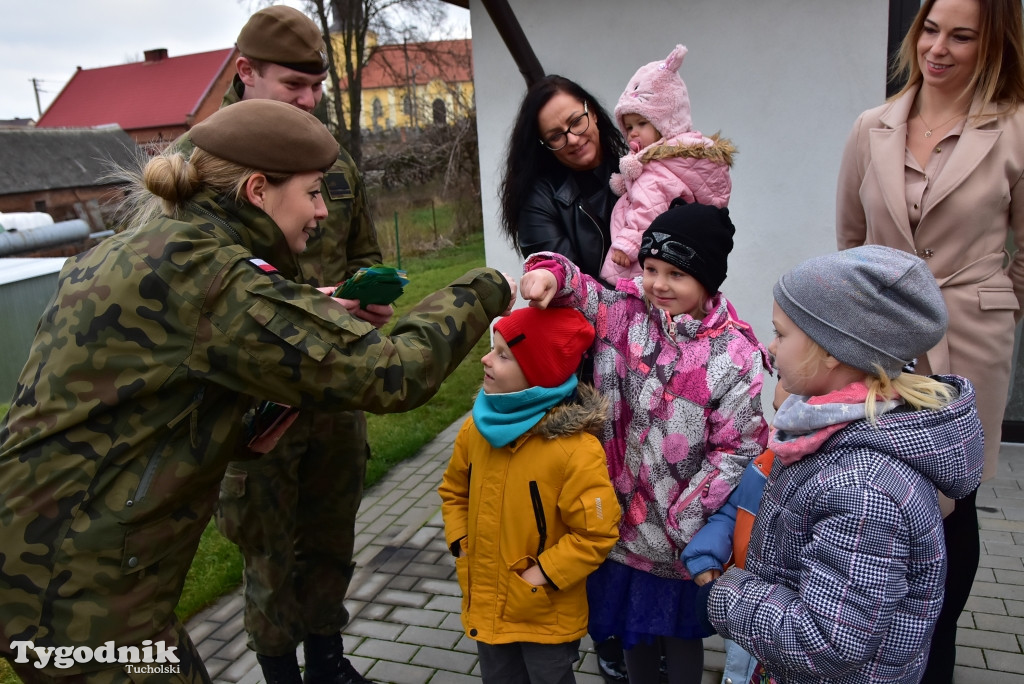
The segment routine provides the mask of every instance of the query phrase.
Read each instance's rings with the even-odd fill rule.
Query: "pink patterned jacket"
[[[764,450],[769,435],[760,400],[764,369],[768,367],[768,353],[720,292],[708,302],[711,312],[701,321],[684,314],[671,318],[644,300],[640,278],[620,281],[616,289],[608,289],[559,254],[543,252],[528,257],[523,271],[546,267],[555,274],[560,289],[552,305],[578,308],[595,326],[594,371],[596,388],[612,401],[613,415],[601,435],[610,475],[621,505],[620,539],[607,558],[662,577],[690,579],[679,552],[731,494],[748,463]]]

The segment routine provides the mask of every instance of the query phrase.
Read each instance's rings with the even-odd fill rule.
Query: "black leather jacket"
[[[517,239],[520,252],[524,257],[541,250],[562,254],[574,263],[585,273],[600,280],[600,270],[610,244],[610,216],[617,198],[607,184],[613,168],[606,162],[590,173],[592,178],[571,172],[563,179],[539,179],[519,215]],[[592,191],[587,195],[581,187],[581,180],[591,187]]]

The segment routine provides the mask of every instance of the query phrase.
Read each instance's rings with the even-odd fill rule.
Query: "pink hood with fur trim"
[[[696,202],[722,208],[727,206],[731,195],[730,167],[735,148],[729,139],[709,138],[696,131],[689,131],[671,139],[660,141],[645,149],[625,155],[620,161],[620,173],[613,174],[610,180],[611,189],[621,196],[613,210],[611,218],[611,246],[626,253],[632,260],[629,267],[620,267],[607,256],[601,271],[601,277],[613,287],[619,278],[633,278],[641,273],[637,258],[642,234],[657,216],[667,210],[673,199],[681,198],[690,203]]]

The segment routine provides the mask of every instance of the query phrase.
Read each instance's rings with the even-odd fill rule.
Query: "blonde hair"
[[[877,402],[901,398],[909,406],[915,410],[937,410],[945,407],[955,399],[956,391],[954,387],[928,377],[904,372],[891,380],[880,365],[874,364],[874,373],[866,373],[865,384],[868,390],[865,406],[866,419],[872,424],[877,424]],[[797,370],[798,373],[815,372],[817,368],[830,354],[813,339],[808,338],[810,347],[806,357]]]
[[[194,148],[188,157],[180,150],[170,148],[147,161],[141,159],[139,168],[133,169],[118,168],[110,175],[128,186],[125,198],[117,209],[118,223],[127,228],[137,228],[161,214],[178,219],[185,204],[201,189],[208,189],[220,195],[230,196],[236,201],[244,200],[246,183],[256,173],[262,173],[273,186],[287,181],[293,174],[274,174],[255,170],[215,156],[199,148]]]
[[[1020,0],[979,0],[979,49],[977,62],[964,94],[973,93],[980,98],[983,108],[997,101],[1010,113],[1024,102],[1024,27]],[[891,69],[890,82],[906,77],[906,84],[892,99],[898,98],[922,82],[923,77],[917,57],[917,43],[924,29],[925,21],[936,0],[925,0],[902,42]]]

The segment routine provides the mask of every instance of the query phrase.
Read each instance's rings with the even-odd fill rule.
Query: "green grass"
[[[366,485],[374,484],[395,464],[410,457],[458,418],[469,410],[482,378],[480,360],[489,348],[489,337],[485,334],[454,373],[445,381],[437,394],[425,405],[402,414],[368,415],[368,432],[372,455],[367,468]],[[395,303],[396,319],[409,310],[425,296],[448,284],[471,268],[484,265],[482,234],[477,234],[465,240],[463,244],[439,251],[428,256],[411,258],[404,265],[411,281],[401,298]]]
[[[367,470],[366,485],[371,485],[380,480],[392,466],[414,455],[418,450],[470,409],[482,377],[480,359],[489,349],[489,337],[485,334],[454,373],[445,381],[437,394],[424,406],[402,414],[368,415],[368,431],[372,454]],[[243,563],[237,547],[223,537],[211,521],[204,533],[196,556],[189,571],[176,613],[183,622],[241,583]],[[409,275],[410,283],[395,305],[395,320],[412,308],[426,295],[445,286],[471,268],[484,265],[483,234],[474,234],[462,240],[460,244],[431,253],[408,257],[403,253],[403,267]],[[0,684],[16,684],[20,682],[4,660],[0,658]],[[438,206],[438,224],[443,233],[441,214]],[[431,221],[429,205],[426,209],[426,221]],[[7,405],[0,405],[3,416]]]
[[[432,254],[460,243],[478,233],[482,219],[479,208],[479,197],[445,197],[439,182],[430,182],[423,185],[401,190],[377,190],[372,193],[371,208],[378,235],[378,241],[386,263],[396,266],[400,256],[403,268],[414,262],[414,256]],[[396,213],[398,227],[396,240]]]
[[[241,583],[244,564],[241,554],[235,544],[223,537],[211,519],[204,531],[195,557],[186,577],[185,584],[175,612],[179,619],[183,622]]]

